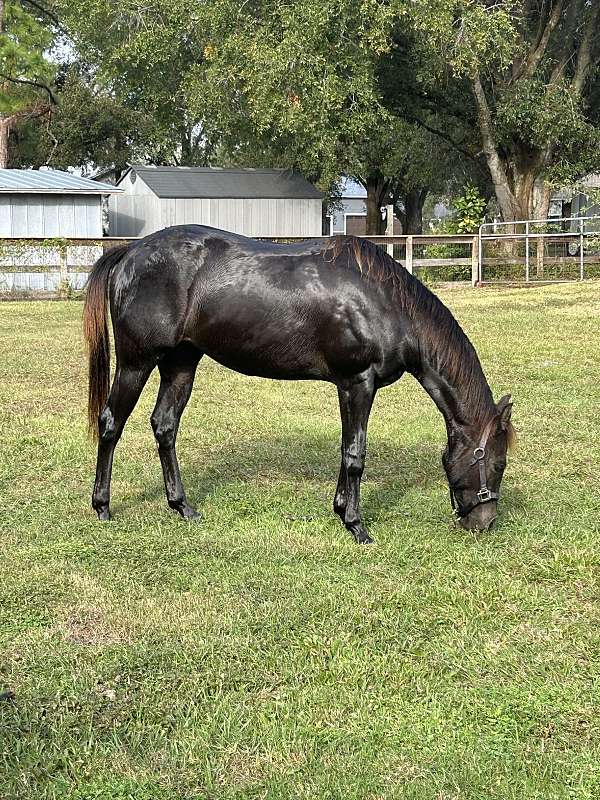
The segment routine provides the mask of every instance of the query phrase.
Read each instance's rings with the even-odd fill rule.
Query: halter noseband
[[[480,487],[475,500],[465,506],[461,506],[455,494],[452,484],[450,484],[450,498],[454,516],[456,520],[461,520],[467,516],[478,506],[499,498],[499,494],[490,490],[487,486],[487,478],[485,464],[485,449],[494,420],[491,420],[485,428],[478,446],[473,450],[473,458],[466,469],[468,469],[477,463],[479,471]]]

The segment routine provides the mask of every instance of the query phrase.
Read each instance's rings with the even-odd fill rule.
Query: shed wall
[[[203,224],[249,236],[320,236],[322,231],[322,202],[318,199],[162,199],[151,196],[112,195],[109,200],[109,214],[110,236],[143,236],[166,227],[179,224]]]
[[[90,195],[2,193],[0,197],[0,236],[14,237],[49,238],[87,237],[94,238],[102,237],[102,197],[98,195]]]

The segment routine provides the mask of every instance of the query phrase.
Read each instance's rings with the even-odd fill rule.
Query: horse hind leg
[[[161,377],[161,381],[157,401],[151,417],[151,423],[158,448],[168,505],[186,519],[196,519],[200,516],[187,500],[181,477],[175,446],[181,416],[187,404],[192,390],[196,368],[202,353],[190,345],[181,345],[163,357],[158,366]]]
[[[142,390],[152,370],[152,364],[134,368],[125,367],[118,364],[107,402],[99,417],[99,433],[96,477],[92,497],[92,506],[102,522],[110,519],[110,487],[114,450],[121,436],[125,424],[136,404]]]

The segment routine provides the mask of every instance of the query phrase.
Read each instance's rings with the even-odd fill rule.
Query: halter
[[[485,450],[491,429],[494,420],[491,420],[485,428],[478,446],[473,450],[473,458],[470,462],[466,471],[477,463],[479,472],[480,488],[476,495],[476,499],[465,506],[461,506],[454,492],[453,486],[450,483],[450,498],[454,517],[458,521],[464,518],[470,514],[472,510],[478,506],[499,498],[499,494],[490,490],[487,486],[487,478],[485,464]]]

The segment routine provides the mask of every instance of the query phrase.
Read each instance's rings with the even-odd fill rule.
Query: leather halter
[[[479,472],[480,487],[476,495],[476,499],[464,506],[460,504],[455,494],[453,486],[450,483],[450,498],[454,516],[456,520],[460,520],[466,517],[477,507],[490,501],[499,499],[499,494],[490,490],[487,486],[487,478],[485,464],[485,450],[494,420],[493,418],[485,428],[478,446],[473,450],[473,458],[470,462],[465,472],[477,463]]]

